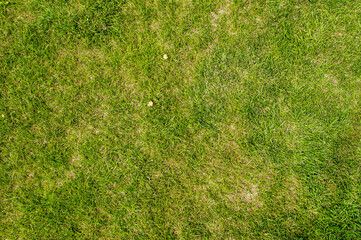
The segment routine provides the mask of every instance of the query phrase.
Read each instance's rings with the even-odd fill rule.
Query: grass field
[[[361,0],[277,0],[271,1],[147,0],[0,0],[0,239],[361,239]]]

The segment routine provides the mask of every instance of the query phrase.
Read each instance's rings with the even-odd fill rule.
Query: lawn
[[[0,0],[0,239],[361,239],[361,0],[356,0],[232,0],[217,1],[203,0]]]

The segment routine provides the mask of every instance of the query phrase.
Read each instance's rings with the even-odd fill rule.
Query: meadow
[[[361,0],[227,0],[221,1],[207,0],[0,0],[0,239],[361,239]]]

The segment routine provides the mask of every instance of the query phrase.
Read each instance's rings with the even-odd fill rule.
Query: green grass
[[[192,0],[163,1],[109,0],[0,0],[0,9],[0,234],[0,239],[361,239],[361,1],[341,0],[226,1]]]

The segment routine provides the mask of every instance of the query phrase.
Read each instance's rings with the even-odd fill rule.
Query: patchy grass
[[[126,1],[83,0],[25,1],[0,1],[0,175],[1,239],[94,239],[361,239],[361,175],[361,48],[361,3],[357,1],[197,1]]]

